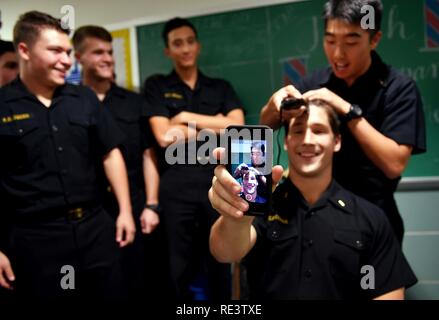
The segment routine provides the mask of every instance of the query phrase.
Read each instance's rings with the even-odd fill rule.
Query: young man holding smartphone
[[[327,103],[320,101],[311,101],[307,112],[289,121],[286,126],[285,146],[289,159],[289,174],[287,179],[277,187],[273,195],[273,208],[269,215],[256,217],[244,216],[249,207],[248,203],[239,197],[240,187],[224,166],[217,166],[209,195],[212,206],[222,215],[211,228],[210,243],[211,252],[219,261],[226,262],[238,261],[245,257],[250,284],[250,297],[263,300],[282,299],[404,299],[404,289],[416,283],[416,278],[403,255],[387,219],[379,208],[341,187],[332,177],[333,154],[340,150],[341,140],[337,115]],[[273,169],[273,186],[279,181],[282,174],[282,168],[276,165]],[[374,271],[373,284],[363,280],[364,269]]]

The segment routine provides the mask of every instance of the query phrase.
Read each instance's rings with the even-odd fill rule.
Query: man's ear
[[[74,51],[74,56],[76,61],[77,60],[79,63],[81,59],[81,55],[79,51]]]
[[[370,44],[371,42],[371,49],[374,50],[376,49],[380,41],[382,36],[382,32],[380,31],[378,31],[371,39]]]
[[[336,152],[340,151],[341,147],[341,136],[340,134],[336,136],[335,136],[334,140],[335,138],[334,152]]]
[[[26,61],[28,61],[30,58],[30,52],[29,48],[27,44],[23,42],[20,42],[17,47],[17,52],[20,58]]]

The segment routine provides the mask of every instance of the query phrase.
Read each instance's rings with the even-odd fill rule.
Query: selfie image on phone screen
[[[271,196],[271,176],[272,156],[271,135],[266,134],[266,130],[271,130],[261,126],[244,126],[240,127],[233,127],[242,130],[247,129],[249,134],[230,138],[229,145],[229,158],[228,169],[231,174],[241,186],[240,196],[248,202],[250,208],[247,214],[263,214],[268,212],[270,208]],[[254,130],[260,130],[255,138]]]

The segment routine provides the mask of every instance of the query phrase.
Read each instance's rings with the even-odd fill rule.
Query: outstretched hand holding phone
[[[218,261],[223,262],[237,262],[247,254],[256,242],[257,235],[252,223],[254,216],[243,215],[249,210],[249,203],[240,197],[241,186],[232,176],[224,165],[218,165],[215,169],[215,173],[209,193],[209,199],[213,208],[221,215],[212,227],[209,242],[211,252]],[[282,176],[283,170],[281,166],[278,165],[272,168],[272,190],[274,190]],[[224,148],[217,148],[214,152],[216,159],[223,159],[227,156]]]
[[[267,215],[271,210],[271,174],[273,154],[272,141],[272,131],[268,126],[254,125],[246,125],[244,126],[229,126],[225,134],[227,144],[226,148],[227,152],[227,163],[226,167],[229,172],[237,181],[241,186],[241,190],[239,196],[248,202],[249,208],[245,214],[250,215]]]
[[[233,177],[224,165],[218,165],[215,169],[214,176],[212,182],[212,186],[209,191],[209,199],[214,209],[218,211],[218,213],[229,218],[239,219],[243,218],[245,212],[249,210],[249,203],[240,197],[241,186]],[[272,168],[272,189],[273,191],[279,182],[282,176],[283,172],[282,166],[278,165]],[[217,159],[222,159],[226,157],[226,150],[223,148],[218,148],[214,150],[214,154]]]

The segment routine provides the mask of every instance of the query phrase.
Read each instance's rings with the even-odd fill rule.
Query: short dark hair
[[[330,0],[325,3],[323,15],[325,28],[329,19],[340,19],[345,21],[351,24],[360,25],[361,21],[365,14],[361,12],[362,7],[366,5],[373,7],[375,15],[375,29],[368,29],[371,38],[380,31],[381,25],[383,6],[381,0]]]
[[[0,40],[0,57],[4,54],[8,52],[15,52],[15,49],[13,43],[10,41],[8,41]]]
[[[75,51],[82,51],[82,46],[86,38],[96,38],[103,41],[108,42],[112,42],[113,39],[111,33],[104,28],[100,26],[92,25],[86,25],[88,26],[83,26],[76,30],[73,36],[72,40]]]
[[[177,17],[174,18],[166,22],[162,31],[162,36],[165,46],[168,47],[168,34],[173,30],[182,27],[186,26],[190,28],[194,31],[195,35],[195,36],[198,40],[198,36],[197,31],[193,24],[188,20],[183,18]]]
[[[336,136],[340,135],[340,121],[338,116],[334,109],[326,102],[322,100],[318,99],[314,99],[316,100],[312,100],[307,103],[307,109],[311,105],[323,108],[325,110],[328,117],[330,127],[335,137]],[[285,136],[287,136],[289,132],[290,122],[291,121],[284,121]]]
[[[60,32],[70,35],[70,29],[62,25],[61,20],[53,17],[50,15],[42,12],[36,11],[30,11],[21,15],[16,23],[14,27],[13,34],[13,42],[16,48],[20,42],[23,42],[30,46],[36,41],[42,29],[53,29]]]
[[[253,142],[251,145],[251,149],[255,148],[256,149],[261,150],[263,156],[265,156],[265,145],[261,142]]]

